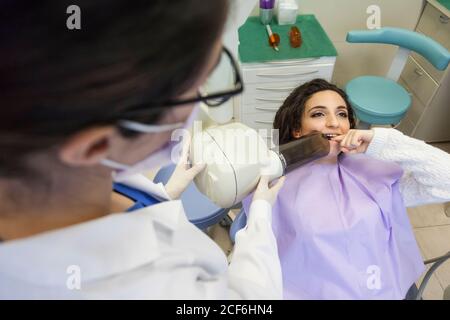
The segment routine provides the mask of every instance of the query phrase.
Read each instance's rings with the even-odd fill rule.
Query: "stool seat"
[[[349,82],[345,89],[354,110],[357,118],[366,123],[387,125],[399,123],[406,113],[411,104],[411,98],[407,91],[399,84],[392,80],[381,77],[371,76],[362,76],[354,79]]]

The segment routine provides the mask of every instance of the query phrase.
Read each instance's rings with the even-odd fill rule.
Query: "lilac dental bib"
[[[284,299],[404,299],[408,290],[424,271],[424,266],[406,211],[399,189],[399,180],[404,172],[398,165],[373,159],[362,154],[354,155],[340,154],[337,164],[320,164],[312,162],[288,174],[284,185],[273,208],[273,228],[277,241],[283,276]],[[247,213],[251,198],[244,200],[244,207]]]

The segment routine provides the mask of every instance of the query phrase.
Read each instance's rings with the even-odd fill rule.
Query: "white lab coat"
[[[129,213],[117,213],[87,222],[21,239],[0,243],[0,299],[211,299],[282,299],[281,271],[275,239],[271,229],[271,206],[266,201],[258,200],[252,206],[247,227],[238,232],[232,261],[229,267],[225,254],[210,238],[187,220],[181,201],[167,201]],[[152,188],[163,188],[155,184]]]

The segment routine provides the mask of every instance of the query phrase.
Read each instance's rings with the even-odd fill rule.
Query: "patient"
[[[423,142],[406,136],[394,129],[376,128],[369,130],[354,130],[355,123],[354,116],[345,92],[324,80],[316,79],[297,88],[290,94],[276,114],[273,127],[279,130],[280,144],[294,140],[314,131],[337,135],[330,142],[331,150],[328,156],[310,163],[288,174],[285,183],[273,208],[273,225],[283,272],[284,298],[289,299],[404,299],[424,270],[422,259],[409,222],[405,207],[450,200],[450,155]],[[248,198],[243,204],[246,209]]]

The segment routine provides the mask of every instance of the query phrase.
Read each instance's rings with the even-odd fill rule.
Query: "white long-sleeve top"
[[[281,271],[276,242],[271,227],[271,204],[261,199],[252,204],[247,227],[238,233],[233,260],[229,266],[225,254],[210,238],[186,219],[181,200],[164,202],[129,213],[117,213],[87,222],[21,239],[0,243],[0,299],[222,299],[282,299]],[[165,191],[161,189],[157,194],[164,198]],[[151,189],[164,188],[162,185],[153,185]]]
[[[379,128],[374,128],[374,136],[366,151],[366,155],[382,160],[395,162],[402,167],[404,173],[400,181],[400,188],[406,208],[431,203],[438,203],[450,201],[450,154],[449,154],[422,141],[407,136],[395,129]]]

